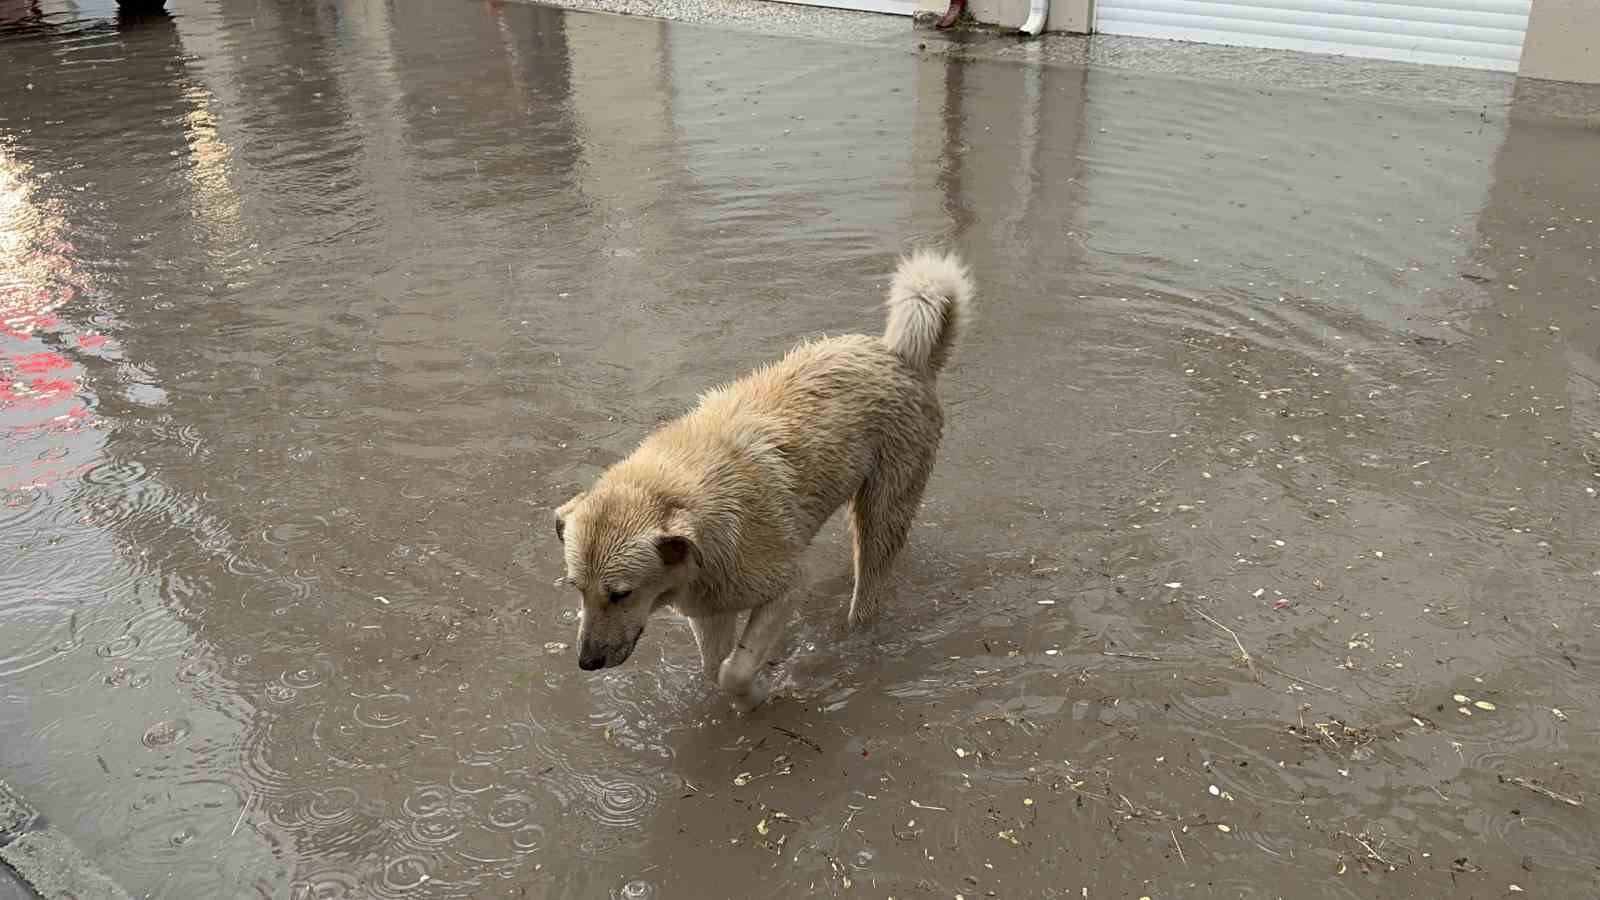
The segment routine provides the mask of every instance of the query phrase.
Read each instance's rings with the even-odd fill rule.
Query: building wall
[[[1534,0],[1519,70],[1520,76],[1567,82],[1600,83],[1600,0]],[[1093,31],[1094,0],[1051,0],[1047,31],[1086,34]],[[1027,17],[1030,0],[969,0],[969,12],[976,21],[1006,27],[1019,27]],[[943,14],[949,0],[921,0],[922,10]]]
[[[1600,0],[1534,0],[1520,65],[1519,74],[1525,77],[1571,82],[1600,83]]]

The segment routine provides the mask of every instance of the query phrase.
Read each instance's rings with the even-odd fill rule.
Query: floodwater
[[[172,16],[118,20],[111,9],[9,0],[0,10],[0,773],[131,892],[149,897],[1504,897],[1596,897],[1600,886],[1600,102],[1577,89],[1542,99],[1530,84],[1460,102],[979,58],[975,54],[804,41],[511,4],[413,0],[172,0]],[[688,627],[659,621],[625,667],[580,673],[548,510],[697,394],[814,334],[881,327],[878,303],[895,254],[925,239],[952,242],[976,268],[982,315],[944,379],[948,442],[880,628],[843,634],[849,552],[837,524],[818,540],[811,597],[774,670],[778,699],[742,720],[704,687]]]

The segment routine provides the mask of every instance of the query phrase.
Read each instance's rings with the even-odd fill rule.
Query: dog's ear
[[[673,534],[664,534],[657,537],[655,541],[655,547],[663,563],[670,568],[682,564],[692,556],[698,564],[700,557],[697,545],[686,536]]]
[[[554,511],[553,517],[555,534],[560,542],[564,543],[564,537],[566,522],[575,508],[584,500],[588,492],[580,492]]]
[[[680,509],[671,516],[664,531],[655,537],[655,547],[663,563],[670,568],[680,565],[692,557],[697,564],[703,564],[698,541],[698,530],[693,520],[685,511]]]

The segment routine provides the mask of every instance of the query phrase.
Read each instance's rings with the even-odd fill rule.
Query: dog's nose
[[[588,671],[594,671],[603,668],[605,664],[606,657],[604,653],[584,649],[580,654],[578,663],[581,670]]]

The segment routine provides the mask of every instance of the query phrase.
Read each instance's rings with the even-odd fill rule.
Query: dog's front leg
[[[740,641],[721,665],[718,681],[723,690],[731,695],[735,708],[742,713],[748,713],[767,700],[767,689],[756,683],[756,678],[792,613],[795,602],[795,592],[787,592],[780,597],[751,611]]]
[[[722,664],[734,647],[738,622],[737,612],[689,618],[689,622],[695,635],[702,658],[703,670],[707,679],[714,684],[718,684]]]

